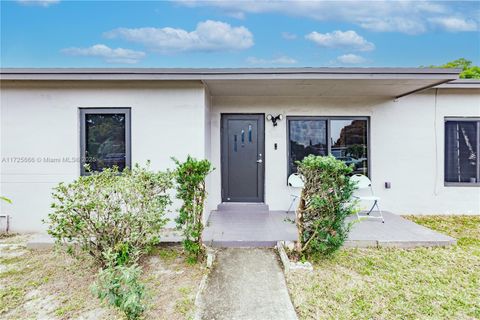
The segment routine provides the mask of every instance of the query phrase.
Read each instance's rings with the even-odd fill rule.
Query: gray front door
[[[222,114],[221,138],[222,146],[222,202],[264,202],[264,120],[265,118],[263,114]]]

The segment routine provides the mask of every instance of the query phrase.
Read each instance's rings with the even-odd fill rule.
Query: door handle
[[[259,163],[263,163],[263,160],[261,159],[259,159],[255,162]]]

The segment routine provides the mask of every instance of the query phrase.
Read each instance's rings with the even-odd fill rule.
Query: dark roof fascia
[[[452,80],[457,79],[461,69],[427,68],[192,68],[62,68],[1,68],[0,73],[0,80],[261,80],[276,79],[280,80],[301,79],[323,80],[334,79],[446,79]]]

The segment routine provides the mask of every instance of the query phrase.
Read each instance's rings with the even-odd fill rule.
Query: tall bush
[[[188,156],[185,162],[181,162],[173,158],[177,166],[175,173],[175,178],[177,185],[177,198],[181,199],[183,203],[176,221],[178,228],[183,231],[184,238],[183,243],[184,249],[189,255],[189,260],[193,262],[197,261],[203,252],[202,241],[204,203],[207,195],[205,185],[206,176],[213,170],[211,163],[207,160],[198,160]]]
[[[298,171],[304,178],[304,188],[302,192],[299,207],[297,211],[297,221],[298,233],[297,252],[301,255],[328,255],[341,247],[348,235],[350,224],[345,224],[345,219],[354,212],[354,203],[349,203],[356,186],[350,181],[349,176],[353,169],[341,161],[336,159],[332,156],[319,156],[309,155],[298,163]]]
[[[119,173],[118,168],[106,169],[101,172],[92,172],[88,175],[81,177],[69,184],[60,183],[53,191],[54,204],[52,204],[53,212],[49,214],[47,222],[49,223],[48,233],[59,243],[66,245],[70,253],[78,256],[79,251],[88,253],[103,267],[108,264],[104,253],[111,252],[115,254],[119,265],[136,261],[140,255],[159,242],[159,234],[167,219],[165,218],[166,208],[171,202],[167,190],[173,186],[171,172],[151,172],[148,167],[135,166],[131,169],[126,169]]]

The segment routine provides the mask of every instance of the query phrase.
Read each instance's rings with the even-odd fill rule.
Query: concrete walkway
[[[246,248],[229,248],[219,250],[212,270],[208,277],[205,288],[200,294],[197,305],[198,313],[196,318],[208,320],[220,320],[224,319],[235,320],[265,320],[269,319],[282,320],[298,319],[290,300],[283,273],[276,254],[272,249]]]

